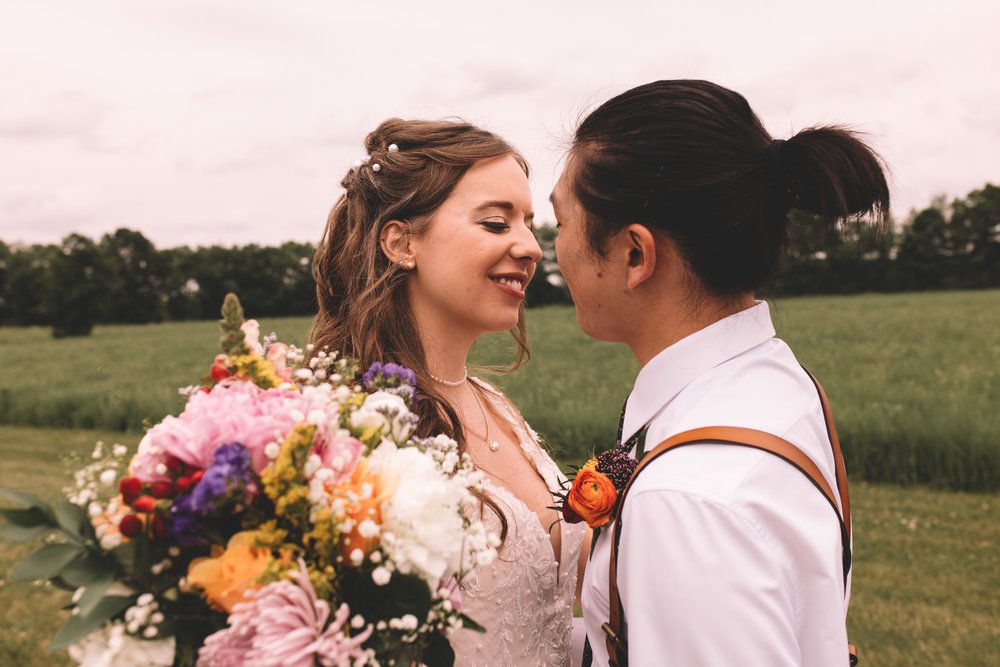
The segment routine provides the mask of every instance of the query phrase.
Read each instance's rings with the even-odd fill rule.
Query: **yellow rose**
[[[605,525],[609,521],[617,496],[617,490],[612,482],[606,475],[591,469],[584,467],[579,472],[566,498],[566,502],[573,511],[578,515],[592,528],[597,528]]]
[[[257,580],[266,570],[271,560],[270,550],[263,548],[255,547],[256,533],[251,530],[237,533],[231,537],[225,550],[216,556],[196,559],[192,561],[189,567],[187,579],[189,584],[203,590],[206,598],[212,606],[229,613],[235,604],[244,601],[244,593],[249,590],[259,588]]]

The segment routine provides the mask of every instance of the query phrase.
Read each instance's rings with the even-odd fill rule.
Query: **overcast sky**
[[[1000,1],[923,2],[918,0],[727,2],[559,2],[508,0],[497,2],[274,0],[0,1],[0,240],[53,243],[71,231],[96,237],[122,226],[140,230],[159,246],[317,241],[344,172],[363,154],[362,137],[386,117],[461,117],[496,131],[520,148],[532,164],[535,207],[541,221],[553,217],[546,200],[557,175],[566,140],[582,111],[634,85],[661,78],[705,78],[743,92],[775,137],[818,123],[847,123],[865,132],[893,169],[894,215],[900,219],[941,192],[953,198],[1000,179]]]

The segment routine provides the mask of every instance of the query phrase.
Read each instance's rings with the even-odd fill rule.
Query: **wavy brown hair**
[[[391,220],[405,221],[412,236],[426,231],[433,213],[443,204],[467,170],[480,161],[511,154],[528,175],[528,164],[510,144],[492,133],[464,122],[391,119],[384,121],[365,138],[364,146],[369,156],[364,163],[351,169],[341,182],[346,192],[334,204],[311,267],[317,288],[318,311],[309,337],[316,350],[330,349],[359,359],[362,371],[375,362],[391,362],[404,365],[416,373],[421,399],[414,408],[419,418],[416,431],[421,437],[443,432],[456,440],[462,452],[466,448],[463,428],[453,407],[436,390],[427,366],[425,352],[407,296],[406,285],[407,272],[384,255],[380,241],[383,228]],[[510,370],[516,369],[530,358],[522,308],[516,325],[511,331],[519,352]],[[491,498],[481,497],[500,517],[503,539],[507,531],[506,521]]]

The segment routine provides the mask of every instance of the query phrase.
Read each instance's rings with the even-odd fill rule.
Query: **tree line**
[[[139,231],[122,228],[97,240],[71,233],[58,244],[10,245],[0,240],[0,325],[50,325],[55,336],[87,335],[97,323],[141,323],[216,318],[226,292],[237,292],[254,317],[312,315],[316,306],[311,267],[314,245],[289,241],[275,248],[260,245],[158,248]],[[785,267],[768,288],[769,295],[845,294],[869,291],[905,291],[1000,287],[1000,187],[987,185],[951,202],[939,197],[925,209],[913,212],[903,224],[880,232],[864,225],[845,225],[830,231],[804,215],[793,214]],[[525,299],[530,306],[572,302],[555,262],[555,228],[540,224],[535,230],[544,255]]]

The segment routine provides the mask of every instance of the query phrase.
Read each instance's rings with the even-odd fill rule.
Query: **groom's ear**
[[[653,276],[657,261],[657,254],[656,239],[649,228],[640,224],[631,224],[623,230],[624,249],[627,253],[626,282],[628,290],[634,289],[643,284]]]
[[[393,219],[383,225],[380,237],[380,245],[383,252],[390,261],[397,264],[407,259],[412,258],[413,254],[410,244],[409,226],[407,222]]]

